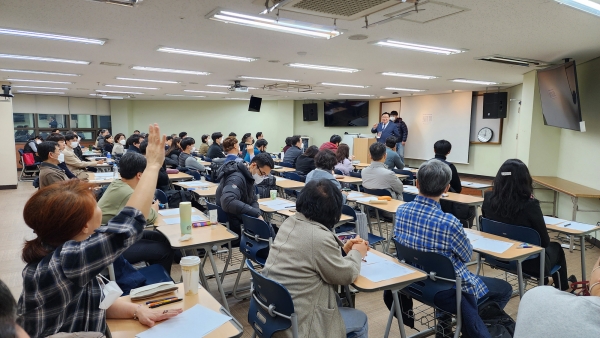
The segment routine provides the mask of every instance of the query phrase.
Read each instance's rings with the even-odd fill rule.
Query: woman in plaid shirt
[[[164,160],[165,137],[160,135],[159,126],[151,124],[146,157],[148,164],[140,181],[125,208],[104,226],[100,227],[102,214],[97,205],[90,185],[79,181],[67,181],[51,185],[40,190],[31,197],[24,208],[24,219],[27,225],[34,230],[37,238],[25,242],[22,257],[27,264],[23,272],[23,290],[18,303],[18,322],[31,337],[45,337],[59,332],[106,331],[106,318],[136,318],[143,324],[151,327],[157,322],[177,315],[182,310],[172,310],[165,313],[118,299],[106,310],[99,309],[102,293],[96,276],[141,237],[153,198],[158,174]]]

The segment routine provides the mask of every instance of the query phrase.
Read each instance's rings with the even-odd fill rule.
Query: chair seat
[[[371,233],[369,233],[368,236],[368,241],[370,245],[374,245],[382,242],[386,240],[384,239],[386,238],[378,236]]]
[[[158,264],[154,264],[144,268],[137,270],[146,277],[145,285],[147,285],[164,282],[171,282],[173,281],[171,277],[165,270],[162,266]]]

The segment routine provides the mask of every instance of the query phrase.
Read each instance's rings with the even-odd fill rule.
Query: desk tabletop
[[[216,195],[216,191],[219,185],[211,182],[204,182],[208,184],[207,186],[196,186],[188,184],[191,182],[176,182],[178,183],[173,183],[173,185],[179,186],[187,190],[189,190],[193,193],[201,197],[212,197]]]
[[[557,177],[547,176],[532,176],[533,182],[541,185],[551,189],[574,197],[591,198],[600,198],[600,190],[598,190],[563,179]]]
[[[170,182],[171,181],[176,181],[193,180],[193,176],[190,175],[182,172],[180,172],[176,174],[168,174]]]
[[[471,205],[479,205],[483,204],[483,199],[482,197],[463,194],[460,194],[449,192],[448,191],[447,196],[440,197],[442,199],[462,204]],[[405,185],[403,192],[416,195],[419,193],[417,187],[413,186]]]
[[[357,164],[353,164],[354,167],[358,169],[362,169],[369,166],[371,164],[367,163],[361,163],[363,162]]]
[[[404,263],[400,263],[397,259],[375,250],[370,249],[366,258],[368,260],[370,255],[376,255],[390,261],[414,271],[410,274],[378,282],[373,282],[359,274],[358,278],[352,284],[357,290],[364,292],[372,292],[380,290],[390,290],[403,285],[426,279],[428,277],[424,272]]]
[[[278,178],[276,180],[276,186],[280,188],[289,189],[297,189],[305,187],[305,183],[297,181],[287,179],[283,180]]]
[[[165,310],[172,309],[183,308],[184,311],[189,309],[198,304],[208,308],[216,312],[222,312],[224,310],[219,302],[208,292],[200,286],[198,294],[194,295],[184,295],[183,284],[178,284],[179,289],[167,295],[163,295],[157,298],[165,298],[169,296],[178,296],[184,299],[183,301],[176,303],[163,306],[160,308]],[[149,328],[132,319],[107,319],[107,324],[111,332],[112,338],[131,338],[138,334],[147,330]],[[243,329],[233,320],[231,320],[205,336],[206,338],[237,337],[243,333]],[[131,300],[129,295],[121,298],[130,302]],[[145,303],[146,300],[134,301],[135,304]],[[228,313],[223,314],[230,315]]]
[[[92,172],[87,172],[88,176],[88,182],[91,183],[99,185],[108,185],[113,182],[113,177],[102,177],[96,178],[96,174]]]
[[[265,202],[274,201],[270,198],[262,198],[258,200],[260,210],[266,213],[274,213],[278,211],[263,204],[260,203]],[[274,200],[281,201],[285,201],[294,203],[296,202],[292,201],[282,198],[278,197]]]
[[[482,183],[478,183],[466,181],[461,181],[461,186],[473,189],[481,189],[483,190],[488,189],[492,187],[492,184]]]
[[[555,221],[551,223],[546,223],[546,225],[547,229],[561,233],[579,236],[591,233],[600,230],[600,227],[596,226],[590,229],[591,230],[584,231],[572,228],[566,227],[561,227],[557,225],[567,222],[570,223],[574,222],[572,221],[560,219],[555,219]]]
[[[406,202],[402,201],[393,199],[385,204],[373,204],[366,202],[358,201],[358,199],[369,197],[379,197],[371,194],[362,193],[360,196],[348,197],[348,201],[352,201],[361,204],[377,209],[387,212],[395,213],[400,205],[404,204]]]
[[[273,172],[281,173],[290,172],[294,172],[297,170],[294,168],[292,168],[280,166],[280,167],[272,169]]]
[[[339,175],[335,175],[335,178],[341,183],[357,184],[361,184],[362,182],[362,178],[356,177]]]
[[[178,241],[181,236],[181,231],[179,222],[175,224],[166,224],[164,221],[165,218],[172,218],[179,219],[179,215],[167,216],[159,215],[155,223],[157,230],[165,235],[173,248],[179,249],[183,248],[210,245],[226,242],[237,239],[238,235],[229,230],[221,224],[217,224],[215,229],[213,230],[211,226],[192,228],[192,239],[182,242]],[[197,215],[203,219],[208,221],[208,217],[195,208],[192,208],[192,215]]]
[[[481,236],[488,239],[496,240],[505,242],[512,243],[511,247],[502,253],[494,252],[481,249],[472,249],[475,251],[481,253],[487,254],[496,258],[506,260],[515,260],[523,257],[527,257],[534,254],[541,252],[543,248],[538,246],[531,245],[533,248],[520,248],[521,242],[516,241],[503,237],[487,233],[472,229],[463,229],[467,232]]]
[[[277,213],[286,217],[289,217],[294,215],[297,213],[295,209],[287,209],[283,210],[277,211]],[[353,219],[354,218],[348,215],[342,214],[338,223],[339,225],[349,222],[351,222]]]

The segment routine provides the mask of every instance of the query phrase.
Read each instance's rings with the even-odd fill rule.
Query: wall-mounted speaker
[[[506,118],[507,114],[508,98],[508,92],[495,92],[493,93],[485,93],[483,100],[483,119],[491,119]]]
[[[318,121],[318,112],[317,103],[313,103],[309,104],[303,104],[303,121]]]
[[[248,111],[255,112],[260,112],[261,105],[262,101],[262,98],[258,97],[251,96],[249,106]]]

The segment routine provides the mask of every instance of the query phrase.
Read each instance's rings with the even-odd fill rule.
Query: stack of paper
[[[173,209],[168,209],[160,210],[157,212],[163,216],[168,216],[179,215],[179,208],[175,208]]]
[[[212,184],[210,183],[209,183],[201,181],[191,181],[182,183],[188,186],[209,186]]]
[[[155,326],[143,332],[136,335],[137,338],[161,338],[165,337],[192,338],[203,337],[220,327],[233,318],[212,310],[200,305],[196,305],[174,317],[159,323]]]
[[[285,209],[288,209],[295,208],[296,205],[295,202],[290,201],[282,199],[275,199],[277,200],[272,200],[260,202],[259,204],[274,210],[277,211]]]
[[[375,254],[368,254],[365,258],[366,262],[362,262],[361,267],[360,275],[370,280],[375,283],[399,277],[413,273],[412,270],[396,263],[383,258]]]
[[[512,247],[513,243],[490,239],[483,237],[471,242],[473,248],[497,253],[502,253]]]
[[[167,218],[162,220],[168,225],[180,224],[180,218]],[[203,220],[207,220],[207,218],[199,215],[192,215],[191,217],[191,221],[194,222],[198,222]]]

